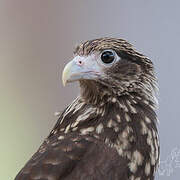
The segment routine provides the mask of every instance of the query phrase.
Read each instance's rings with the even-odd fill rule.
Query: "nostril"
[[[78,60],[77,63],[79,66],[83,65],[83,64],[82,60]]]

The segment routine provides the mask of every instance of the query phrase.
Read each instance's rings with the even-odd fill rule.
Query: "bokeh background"
[[[178,180],[180,176],[180,140],[179,130],[180,124],[179,118],[180,84],[180,62],[179,58],[180,46],[180,2],[177,0],[170,1],[158,0],[138,0],[134,1],[130,0],[41,0],[0,0],[0,179],[5,180],[12,180],[25,163],[37,149],[49,132],[58,118],[53,115],[55,111],[63,110],[67,104],[71,102],[78,93],[78,88],[77,84],[70,84],[64,88],[61,82],[61,73],[65,64],[72,58],[72,52],[75,45],[82,41],[99,37],[107,36],[123,38],[134,44],[137,49],[152,59],[155,65],[160,87],[158,116],[160,121],[159,127],[161,143],[161,160],[170,167],[165,166],[165,171],[157,174],[157,179],[162,180],[171,179]]]

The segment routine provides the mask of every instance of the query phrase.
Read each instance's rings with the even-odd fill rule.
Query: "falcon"
[[[78,81],[80,86],[80,95],[60,114],[57,122],[47,138],[44,141],[38,150],[26,164],[18,174],[14,180],[154,180],[156,171],[159,161],[159,147],[156,110],[157,106],[156,94],[157,84],[152,61],[148,58],[134,49],[132,45],[125,40],[107,37],[92,40],[82,43],[75,48],[73,60],[68,63],[63,70],[62,79],[64,86],[68,83]]]

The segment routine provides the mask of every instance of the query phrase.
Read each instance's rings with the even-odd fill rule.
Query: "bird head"
[[[108,38],[101,38],[84,42],[77,46],[74,52],[74,59],[65,66],[62,77],[63,83],[64,85],[70,82],[79,81],[82,90],[82,94],[86,94],[86,96],[91,96],[92,94],[96,94],[96,97],[101,96],[101,97],[110,94],[114,96],[120,96],[124,94],[131,93],[141,93],[143,92],[147,95],[151,94],[155,86],[156,79],[154,75],[153,66],[152,62],[148,58],[141,54],[136,51],[131,44],[126,41],[122,39]]]

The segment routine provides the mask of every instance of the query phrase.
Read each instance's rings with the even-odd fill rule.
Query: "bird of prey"
[[[159,161],[159,147],[156,110],[157,104],[156,96],[157,82],[154,73],[154,66],[150,59],[135,50],[133,46],[125,40],[105,37],[84,42],[79,45],[75,48],[73,60],[68,63],[64,68],[62,76],[63,84],[78,81],[80,86],[80,94],[61,114],[53,129],[37,151],[17,175],[15,180],[154,180],[156,171]]]

